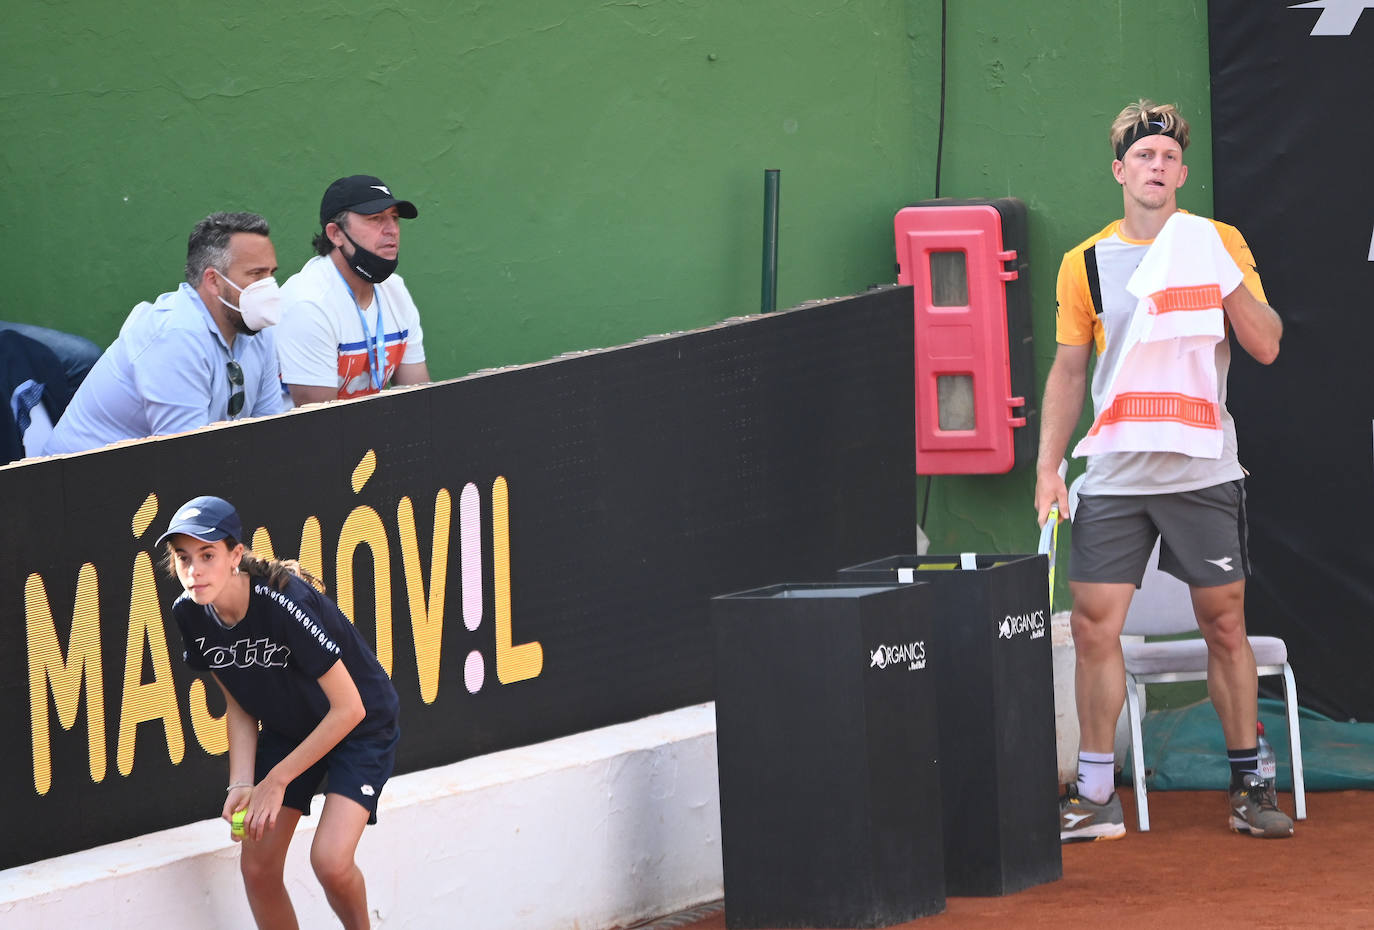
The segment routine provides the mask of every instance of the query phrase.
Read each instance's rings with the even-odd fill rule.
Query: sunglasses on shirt
[[[245,403],[244,380],[243,371],[237,361],[231,359],[226,366],[229,381],[233,390],[228,401],[228,416],[232,418],[237,416],[241,411]]]

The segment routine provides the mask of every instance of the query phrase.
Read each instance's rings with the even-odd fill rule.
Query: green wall
[[[8,287],[0,317],[57,326],[109,343],[130,306],[176,285],[190,226],[215,209],[254,209],[270,218],[284,279],[307,259],[320,195],[334,176],[375,172],[422,211],[405,229],[401,268],[424,315],[431,372],[440,378],[712,323],[759,307],[763,170],[781,168],[780,306],[853,292],[894,278],[891,216],[904,203],[933,196],[940,107],[940,0],[682,0],[363,3],[353,0],[285,6],[253,0],[227,6],[17,1],[0,36],[0,120],[6,185],[0,270]],[[1108,172],[1107,124],[1123,104],[1141,93],[1180,104],[1196,127],[1185,207],[1211,209],[1206,0],[1160,0],[1152,4],[950,0],[942,195],[1020,197],[1029,203],[1039,381],[1053,356],[1053,279],[1060,253],[1120,213],[1120,196]],[[1029,468],[1008,476],[935,480],[927,528],[936,549],[1024,549],[1033,544]]]

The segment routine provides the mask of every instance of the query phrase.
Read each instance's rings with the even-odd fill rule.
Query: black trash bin
[[[944,890],[935,670],[943,658],[930,647],[932,585],[818,584],[777,585],[712,599],[716,649],[716,706],[726,921],[728,928],[890,926],[944,910]]]
[[[838,575],[843,582],[920,582],[935,595],[936,624],[929,634],[944,660],[935,666],[940,710],[940,759],[946,889],[950,896],[986,896],[1008,894],[1063,876],[1058,824],[1058,774],[1046,557],[1042,555],[969,555],[899,555],[843,569]]]

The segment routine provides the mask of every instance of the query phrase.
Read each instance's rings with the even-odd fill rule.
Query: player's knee
[[[1075,648],[1080,658],[1089,659],[1109,655],[1119,650],[1120,623],[1112,622],[1075,609],[1071,616],[1070,624]]]
[[[245,852],[240,858],[240,871],[245,887],[250,894],[260,891],[269,890],[282,884],[283,878],[282,866],[266,857],[250,854],[245,847]]]
[[[1243,614],[1229,614],[1199,624],[1201,630],[1211,653],[1225,657],[1236,657],[1248,651],[1249,647]]]
[[[327,891],[344,890],[353,880],[357,868],[352,856],[317,844],[311,848],[311,866],[318,880]]]

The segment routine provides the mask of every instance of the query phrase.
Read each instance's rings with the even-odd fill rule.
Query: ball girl
[[[221,816],[230,822],[237,811],[245,811],[241,870],[250,906],[259,929],[298,927],[283,878],[285,859],[296,825],[323,781],[326,793],[309,858],[333,910],[349,930],[369,927],[364,878],[353,858],[365,824],[375,823],[378,798],[392,772],[398,735],[398,698],[389,677],[352,623],[295,562],[260,559],[244,548],[240,518],[231,503],[205,495],[187,502],[177,511],[157,545],[166,545],[169,567],[185,590],[172,606],[190,668],[211,673],[226,696],[229,749],[228,789]]]

